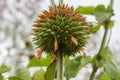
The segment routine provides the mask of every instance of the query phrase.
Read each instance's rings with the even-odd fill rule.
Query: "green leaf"
[[[79,56],[74,59],[70,60],[67,61],[65,69],[65,73],[67,76],[67,77],[71,78],[75,77],[80,70],[82,68],[86,65],[91,61],[91,58],[90,57],[84,58],[82,57],[84,56]]]
[[[4,80],[4,79],[1,73],[0,74],[0,80]]]
[[[3,63],[0,67],[0,73],[4,73],[10,71],[10,67],[9,67],[4,64]]]
[[[120,80],[120,73],[116,78],[116,80]]]
[[[31,80],[30,75],[30,74],[27,68],[23,67],[21,67],[17,69],[15,73],[15,76],[21,79],[22,80]]]
[[[106,9],[104,5],[98,5],[94,10],[94,12],[96,19],[99,23],[103,23],[104,21],[109,19],[113,13],[112,10],[113,9]]]
[[[99,23],[98,25],[92,28],[91,27],[91,32],[94,33],[95,33],[100,29],[101,25]]]
[[[44,76],[45,72],[42,68],[41,70],[35,72],[32,78],[32,80],[44,80]]]
[[[102,57],[102,62],[104,66],[106,71],[109,75],[110,77],[114,79],[115,78],[116,78],[118,74],[118,70],[119,71],[114,59],[110,50],[108,47],[107,47],[103,48],[101,55]]]
[[[105,72],[104,72],[101,76],[99,80],[111,80],[110,76]]]
[[[97,59],[97,54],[92,58],[91,62],[93,66],[94,65],[97,67],[102,67],[104,65],[101,63],[102,62]]]
[[[56,60],[52,62],[48,67],[44,77],[45,79],[46,80],[54,80],[55,71],[56,67]]]
[[[110,77],[114,79],[114,77],[115,79],[118,74],[118,69],[116,69],[116,66],[113,66],[115,65],[110,62],[106,61],[105,60],[104,65],[105,69],[110,76]]]
[[[94,7],[93,6],[89,6],[83,7],[84,6],[79,6],[76,10],[76,12],[80,12],[78,13],[83,14],[93,15],[94,13]]]
[[[15,76],[12,76],[11,78],[10,76],[8,80],[23,80]]]
[[[109,22],[109,28],[112,28],[114,26],[114,22],[115,21],[111,20]]]
[[[28,67],[33,67],[38,66],[38,67],[42,66],[46,66],[45,67],[49,65],[50,64],[52,60],[51,61],[51,57],[47,57],[45,58],[41,58],[40,60],[36,58],[33,58],[28,65]]]

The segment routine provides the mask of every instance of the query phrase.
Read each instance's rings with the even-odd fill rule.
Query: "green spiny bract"
[[[75,53],[80,52],[80,48],[85,46],[87,42],[88,34],[88,29],[87,22],[86,22],[84,17],[83,17],[78,13],[74,11],[73,7],[69,7],[66,5],[61,6],[53,6],[49,8],[49,11],[43,11],[43,12],[35,22],[33,30],[33,36],[34,34],[33,40],[38,49],[42,47],[42,50],[49,54],[54,53],[55,55],[59,52],[57,51],[61,51],[65,54],[64,55],[72,56],[70,55],[75,55]]]

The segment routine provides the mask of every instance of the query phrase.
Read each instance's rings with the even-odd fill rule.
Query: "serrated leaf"
[[[80,12],[78,13],[83,14],[93,15],[94,13],[94,7],[93,6],[89,6],[83,7],[84,6],[79,6],[78,8],[77,6],[76,12]]]
[[[47,80],[54,80],[55,71],[56,67],[56,60],[52,62],[48,67],[46,72],[45,73],[44,79]]]
[[[21,79],[15,76],[11,76],[13,77],[9,77],[8,80],[21,80]]]
[[[35,72],[32,78],[32,80],[44,80],[44,76],[45,72],[42,68],[41,70]]]
[[[31,80],[30,75],[30,74],[27,68],[23,67],[21,67],[17,69],[15,73],[15,76],[21,79],[22,80]]]
[[[104,5],[98,5],[94,10],[94,12],[96,19],[99,23],[102,23],[110,17],[113,13],[112,14],[112,9],[106,9]]]
[[[47,66],[51,63],[52,59],[51,61],[51,57],[47,57],[45,58],[41,58],[40,60],[36,58],[33,58],[28,65],[28,67],[33,67],[38,66],[36,67],[45,66],[46,67]]]
[[[3,63],[0,67],[0,73],[4,73],[10,71],[10,67],[9,67],[4,64]]]
[[[76,57],[76,58],[71,60],[67,60],[66,66],[65,69],[65,73],[67,76],[67,77],[71,78],[75,77],[80,70],[82,68],[86,65],[91,61],[91,58],[90,57],[84,58],[81,56],[80,56]]]
[[[92,28],[91,27],[91,32],[94,33],[95,33],[100,29],[101,25],[99,23],[98,25]]]
[[[99,80],[111,80],[110,76],[105,72],[104,72],[101,76]]]
[[[106,71],[109,75],[110,77],[114,79],[115,78],[116,78],[118,74],[118,70],[119,71],[114,59],[110,50],[108,47],[104,47],[106,48],[103,48],[102,53],[101,52],[103,66],[104,66]]]

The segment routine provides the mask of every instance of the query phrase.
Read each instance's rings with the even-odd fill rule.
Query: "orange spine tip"
[[[39,59],[42,57],[40,55],[36,57]]]
[[[85,48],[80,48],[80,49],[82,52],[85,59],[87,56],[87,52],[83,49]]]
[[[72,36],[71,35],[71,39],[73,43],[77,46],[78,46],[78,42],[77,39]]]
[[[39,48],[41,49],[37,50],[37,58],[40,59],[43,52],[43,48]]]
[[[54,45],[54,50],[55,52],[58,48],[58,42],[59,41],[55,40]]]
[[[51,54],[53,61],[56,59],[56,56],[53,52],[52,55]]]

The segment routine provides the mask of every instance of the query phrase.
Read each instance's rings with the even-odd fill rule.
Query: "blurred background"
[[[0,64],[7,64],[5,65],[11,66],[12,69],[10,73],[14,73],[14,69],[15,69],[20,66],[27,66],[27,65],[32,57],[35,55],[35,50],[34,46],[31,41],[31,31],[33,23],[34,20],[37,19],[38,14],[40,14],[45,8],[46,10],[48,9],[50,5],[50,1],[48,0],[0,0]],[[113,18],[113,19],[115,22],[115,24],[113,28],[112,27],[112,32],[111,39],[109,45],[112,51],[113,55],[116,60],[116,61],[120,68],[120,35],[119,37],[120,31],[120,4],[119,6],[120,0],[114,0],[114,9],[115,15]],[[89,43],[88,44],[86,48],[88,55],[93,56],[98,50],[100,46],[101,41],[103,34],[103,30],[102,28],[95,34],[90,35]],[[109,0],[64,0],[64,3],[75,7],[73,8],[77,8],[80,5],[84,6],[93,5],[91,6],[96,6],[99,4],[103,4],[107,6],[109,4]],[[76,78],[70,80],[78,80],[82,79],[87,80],[87,79],[85,76],[90,74],[91,72],[91,68],[90,70],[88,65],[86,68],[82,69],[76,77]],[[87,20],[90,21],[95,21],[95,18],[91,16],[87,16]],[[54,0],[56,1],[56,4],[58,4],[58,0]],[[84,76],[80,76],[83,75],[84,73]],[[85,14],[84,16],[86,16]]]

